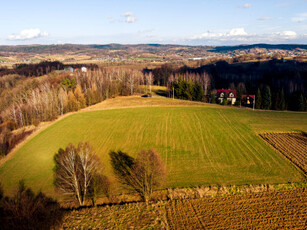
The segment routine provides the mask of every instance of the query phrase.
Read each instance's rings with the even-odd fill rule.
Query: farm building
[[[242,95],[242,101],[248,105],[253,104],[254,103],[255,95]]]
[[[86,67],[82,67],[81,70],[83,72],[87,72],[87,68]]]
[[[73,67],[69,66],[70,67],[65,67],[64,70],[66,72],[73,72],[74,71]]]
[[[225,94],[226,94],[227,97],[227,101],[230,101],[232,105],[233,104],[236,102],[236,90],[224,89],[218,89],[217,92],[218,101],[221,103],[223,102]]]

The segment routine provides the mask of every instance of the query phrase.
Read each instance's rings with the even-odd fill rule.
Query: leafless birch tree
[[[57,189],[61,192],[65,194],[72,195],[76,197],[80,205],[84,205],[87,197],[89,188],[92,182],[93,176],[99,173],[101,169],[101,164],[99,158],[95,155],[93,150],[87,142],[84,143],[80,142],[77,148],[70,143],[65,150],[61,149],[57,153],[54,158],[56,166],[54,170],[55,172],[55,180],[54,182]]]

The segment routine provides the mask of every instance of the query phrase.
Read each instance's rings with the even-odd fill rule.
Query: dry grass
[[[179,106],[198,106],[216,108],[224,108],[220,106],[215,104],[210,104],[192,101],[182,100],[176,99],[174,100],[170,98],[159,97],[143,98],[139,95],[135,96],[127,96],[117,97],[109,99],[97,104],[84,109],[81,111],[89,111],[100,110],[113,109],[135,107],[156,107]]]
[[[85,208],[68,212],[64,219],[62,226],[63,228],[76,229],[168,229],[167,222],[164,210],[165,202],[161,202],[147,206],[143,203],[134,203],[128,204],[99,207],[89,208]]]
[[[294,188],[277,191],[271,186],[260,186],[248,189],[248,186],[245,186],[246,191],[241,195],[238,193],[225,193],[225,190],[234,190],[234,187],[224,188],[207,188],[206,193],[213,191],[216,195],[199,197],[189,196],[183,197],[182,194],[191,194],[198,189],[180,189],[172,192],[176,198],[152,203],[147,206],[143,203],[127,203],[119,205],[102,205],[97,207],[68,210],[64,218],[62,228],[77,229],[204,229],[248,229],[252,228],[275,229],[286,228],[305,229],[307,218],[307,203],[306,188]]]

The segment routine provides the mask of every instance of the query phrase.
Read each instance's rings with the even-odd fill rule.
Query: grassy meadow
[[[108,154],[110,150],[122,150],[134,156],[142,149],[153,148],[158,151],[167,166],[168,174],[167,187],[180,187],[215,184],[253,184],[299,182],[305,180],[304,175],[282,156],[277,153],[256,134],[265,131],[307,131],[307,113],[261,111],[254,111],[246,109],[188,103],[161,98],[133,98],[134,103],[140,105],[146,100],[156,102],[153,107],[145,103],[145,107],[108,109],[104,107],[95,106],[93,111],[89,110],[72,114],[56,122],[29,140],[6,162],[0,166],[0,180],[6,190],[10,191],[15,187],[20,179],[24,179],[26,184],[36,190],[40,189],[50,195],[54,195],[53,180],[53,157],[59,148],[65,148],[69,142],[76,144],[80,141],[87,141],[93,146],[105,167],[104,174],[113,177]],[[131,98],[120,98],[126,105]]]

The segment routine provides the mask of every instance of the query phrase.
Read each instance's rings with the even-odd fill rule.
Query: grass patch
[[[64,148],[70,142],[76,144],[80,141],[89,141],[106,167],[105,171],[108,176],[113,176],[109,160],[108,151],[113,150],[123,150],[134,156],[143,148],[153,148],[157,150],[167,165],[168,173],[167,187],[185,187],[215,184],[228,185],[284,183],[304,181],[304,176],[289,162],[277,153],[256,134],[262,131],[307,131],[306,113],[301,113],[257,111],[218,106],[178,106],[127,108],[76,113],[57,122],[34,137],[18,150],[15,155],[0,168],[0,178],[6,190],[12,189],[20,179],[25,179],[26,184],[36,190],[42,189],[47,194],[54,195],[53,184],[53,156],[60,147]],[[149,99],[138,99],[143,101]],[[162,100],[171,101],[167,99]]]

